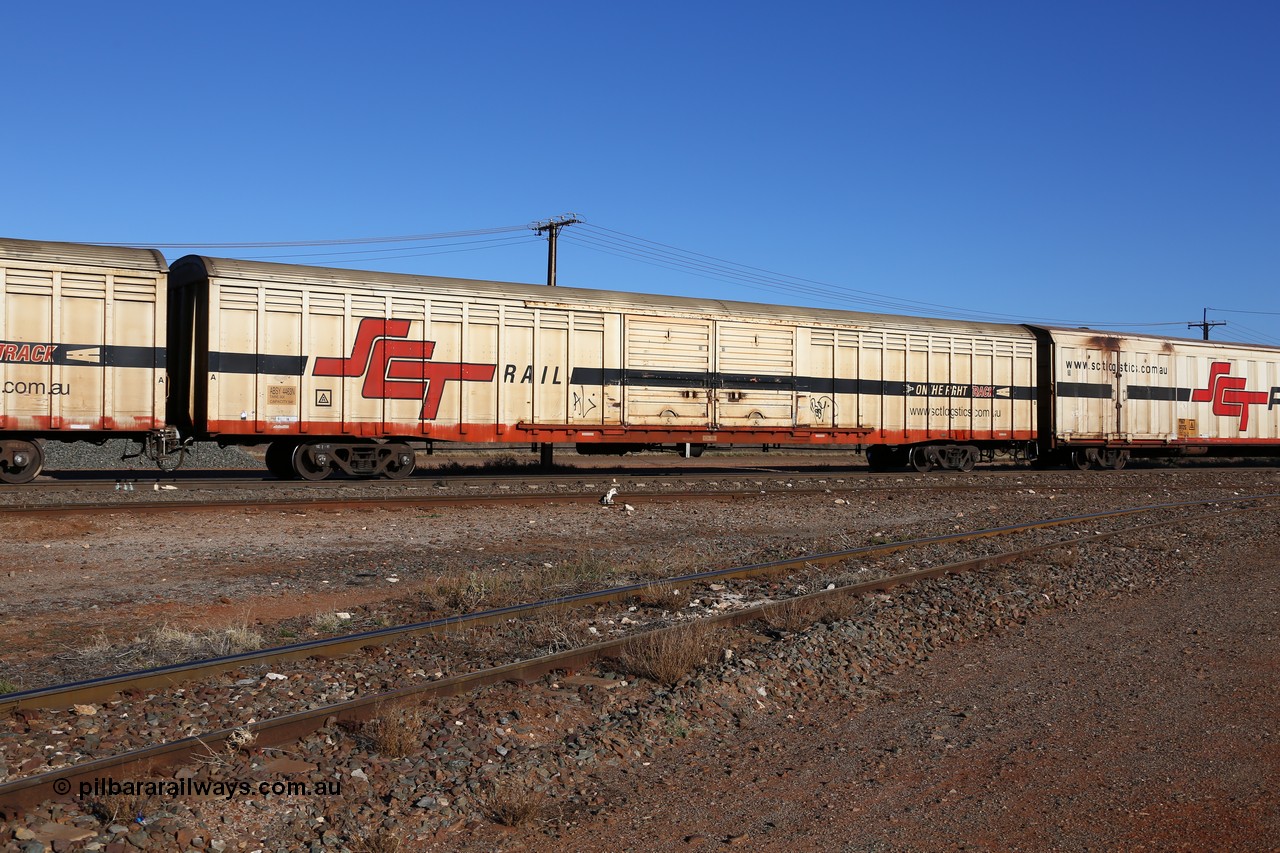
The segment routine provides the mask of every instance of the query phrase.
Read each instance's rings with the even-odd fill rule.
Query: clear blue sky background
[[[561,232],[558,281],[567,285],[941,316],[1043,320],[1198,337],[1184,325],[1210,306],[1215,338],[1280,344],[1280,5],[1272,0],[1055,2],[703,2],[630,4],[565,0],[555,3],[10,3],[3,15],[0,236],[160,246],[170,260],[188,252],[534,283],[545,278],[546,243],[523,226],[568,211],[587,220]],[[504,229],[513,230],[390,244],[203,248],[209,244],[311,241]]]

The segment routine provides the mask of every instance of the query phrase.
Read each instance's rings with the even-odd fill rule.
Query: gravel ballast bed
[[[415,849],[553,848],[566,843],[577,849],[669,849],[671,826],[651,836],[629,835],[619,848],[594,834],[617,808],[616,780],[661,773],[669,751],[691,742],[740,754],[765,745],[740,738],[760,721],[801,718],[815,702],[838,702],[847,714],[894,700],[888,673],[919,665],[939,650],[1019,629],[1033,613],[1069,611],[1134,598],[1158,601],[1163,590],[1197,576],[1204,566],[1228,564],[1240,548],[1261,548],[1274,528],[1273,513],[1218,518],[1171,542],[1170,534],[1158,531],[1013,568],[951,578],[868,600],[855,617],[794,634],[737,634],[725,640],[716,665],[668,689],[606,672],[600,684],[494,688],[474,697],[448,701],[428,712],[416,757],[395,760],[370,752],[359,734],[334,727],[291,752],[292,759],[315,767],[302,775],[345,780],[341,809],[317,797],[164,804],[143,831],[131,830],[130,842],[168,850],[185,830],[236,848],[241,837],[269,840],[268,849],[299,849],[345,841],[358,850],[360,837],[390,822],[396,836],[417,839]],[[548,824],[534,823],[512,834],[495,828],[488,816],[492,801],[507,779],[519,780],[543,798],[539,814]],[[272,776],[273,755],[256,755],[250,750],[227,756],[223,766],[207,765],[196,773],[230,779]],[[25,817],[24,829],[55,817],[96,830],[93,843],[106,844],[114,835],[96,819],[49,813]],[[908,834],[892,849],[915,849]],[[575,824],[594,827],[589,836],[578,833]],[[345,825],[335,816],[345,812],[354,816]]]
[[[0,723],[4,759],[16,775],[34,775],[153,744],[166,742],[283,715],[507,663],[646,629],[744,608],[760,602],[784,600],[817,589],[844,586],[924,568],[1063,540],[1133,523],[1124,517],[1091,523],[1087,531],[1037,530],[998,539],[914,549],[906,553],[809,568],[784,578],[728,580],[699,584],[666,604],[629,605],[583,608],[550,617],[555,624],[514,625],[449,632],[440,636],[402,641],[341,659],[308,659],[242,668],[177,689],[140,696],[113,698],[91,714],[76,708],[29,713]],[[103,650],[96,663],[133,661],[126,647]],[[1075,561],[1080,555],[1070,544],[1045,558]],[[1157,512],[1167,525],[1179,517],[1180,509]],[[553,639],[554,646],[529,645]]]
[[[153,473],[157,476],[163,476],[154,461],[137,455],[140,447],[139,443],[123,439],[111,439],[100,445],[87,442],[44,442],[45,461],[44,468],[48,472],[71,470],[117,471],[135,473]],[[239,447],[219,447],[215,442],[197,442],[187,455],[183,465],[183,469],[263,469],[262,461]]]

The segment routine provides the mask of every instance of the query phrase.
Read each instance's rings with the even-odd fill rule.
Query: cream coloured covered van
[[[153,250],[0,239],[0,481],[27,482],[40,472],[44,457],[39,439],[70,440],[130,436],[151,444],[164,429],[165,379],[166,264],[162,256]]]
[[[969,323],[544,286],[351,271],[188,256],[173,263],[170,275],[175,396],[186,408],[173,416],[181,431],[226,442],[272,440],[267,462],[277,474],[321,478],[332,470],[404,476],[413,466],[409,441],[564,442],[607,447],[714,443],[845,444],[868,448],[873,462],[968,467],[984,453],[1024,453],[1036,437],[1036,339],[1022,326]]]
[[[1052,342],[1054,441],[1059,449],[1067,448],[1080,468],[1092,462],[1108,466],[1122,464],[1126,453],[1154,455],[1196,452],[1242,454],[1273,452],[1280,444],[1280,348],[1074,329],[1045,329]]]

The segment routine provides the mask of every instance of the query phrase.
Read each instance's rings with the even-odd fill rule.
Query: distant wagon
[[[24,483],[39,475],[44,460],[40,439],[101,441],[118,436],[141,439],[159,460],[175,461],[180,441],[175,431],[166,428],[166,323],[167,265],[159,251],[0,239],[0,482]]]

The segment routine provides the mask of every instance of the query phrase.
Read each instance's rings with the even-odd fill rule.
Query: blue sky
[[[410,3],[22,3],[5,9],[0,236],[160,246],[170,260],[195,249],[207,254],[534,283],[545,278],[546,243],[522,226],[568,211],[586,220],[561,232],[558,273],[562,285],[1003,321],[1025,319],[1189,336],[1207,306],[1215,339],[1280,343],[1280,2],[962,2]],[[349,245],[199,248],[218,243],[279,243],[458,233],[469,236]]]

